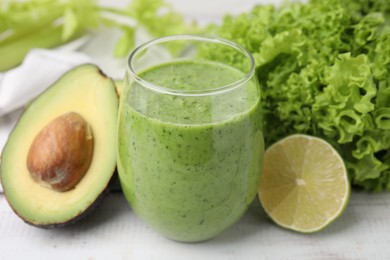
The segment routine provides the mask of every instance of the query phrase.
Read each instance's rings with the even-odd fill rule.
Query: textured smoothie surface
[[[260,99],[258,87],[254,82],[248,81],[245,85],[222,94],[206,96],[186,97],[157,93],[148,89],[132,86],[128,88],[122,101],[118,133],[119,139],[118,168],[123,190],[134,211],[153,227],[171,239],[183,241],[199,241],[213,237],[230,226],[241,217],[255,196],[258,184],[263,150],[263,137],[261,131]],[[154,67],[139,75],[144,79],[157,85],[176,90],[214,89],[236,81],[244,76],[242,72],[220,64],[200,62],[175,62]]]

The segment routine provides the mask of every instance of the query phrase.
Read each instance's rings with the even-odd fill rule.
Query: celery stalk
[[[11,1],[5,5],[0,4],[0,72],[14,67],[21,63],[24,57],[31,48],[51,48],[66,42],[77,37],[86,30],[95,30],[101,26],[116,27],[122,31],[123,35],[116,45],[114,52],[115,56],[125,57],[133,48],[136,26],[142,26],[154,36],[159,36],[196,31],[194,25],[189,26],[185,25],[183,17],[162,0],[132,0],[127,9],[98,6],[97,0],[45,0],[39,1],[31,0]],[[135,25],[130,25],[126,22],[118,21],[117,16],[131,18]]]
[[[57,46],[65,42],[62,38],[62,25],[53,26],[49,25],[48,28],[35,30],[25,35],[16,37],[12,41],[8,41],[4,44],[0,44],[0,71],[4,71],[14,67],[20,64],[23,60],[28,51],[33,48],[49,48]],[[76,33],[73,37],[74,38],[80,35],[80,33]]]

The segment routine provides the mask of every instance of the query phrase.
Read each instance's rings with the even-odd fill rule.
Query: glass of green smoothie
[[[254,62],[251,54],[238,44],[219,38],[191,35],[178,35],[153,40],[136,48],[129,56],[123,91],[120,99],[118,137],[118,172],[123,191],[134,212],[150,226],[168,238],[179,241],[192,242],[207,240],[221,233],[239,220],[254,199],[256,194],[261,170],[264,145],[263,144],[260,91],[255,74]]]

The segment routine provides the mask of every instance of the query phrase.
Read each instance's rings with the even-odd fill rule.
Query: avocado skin
[[[122,190],[118,174],[117,169],[115,169],[115,171],[111,181],[110,182],[109,186],[110,188],[110,192],[122,192]]]
[[[9,205],[16,215],[24,221],[25,223],[38,228],[47,229],[62,228],[80,221],[89,215],[99,206],[104,197],[113,190],[122,190],[118,186],[119,181],[117,176],[116,165],[112,170],[112,175],[109,181],[106,186],[103,190],[90,205],[85,208],[85,210],[80,212],[75,216],[71,218],[55,223],[46,224],[42,223],[35,223],[28,220],[23,216],[13,207],[8,198],[6,190],[8,190],[4,186],[3,181],[2,162],[3,164],[2,155],[4,149],[9,143],[10,139],[8,139],[5,144],[3,149],[0,154],[0,184],[3,189],[3,194]],[[16,122],[11,132],[12,133],[17,127],[19,122],[23,116],[24,112],[28,109],[30,105],[33,105],[35,100],[48,91],[59,82],[63,79],[62,78],[72,71],[85,66],[91,66],[96,68],[98,74],[105,78],[110,80],[113,86],[115,86],[114,81],[110,78],[99,68],[94,64],[86,63],[73,68],[64,73],[62,76],[53,83],[45,90],[26,104],[23,111]],[[115,92],[118,99],[119,98],[119,94],[117,89],[115,88]]]
[[[118,98],[120,98],[121,95],[123,90],[123,80],[116,80],[114,81],[115,85]]]

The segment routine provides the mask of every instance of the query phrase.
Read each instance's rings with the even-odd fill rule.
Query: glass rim
[[[255,72],[255,64],[253,56],[247,49],[232,41],[220,37],[204,35],[186,34],[178,34],[180,35],[175,35],[157,38],[142,44],[135,48],[129,55],[127,59],[127,72],[136,82],[145,87],[152,90],[167,94],[181,96],[204,96],[216,94],[232,90],[244,84],[251,79]],[[134,58],[140,53],[146,49],[161,43],[176,41],[178,40],[199,41],[221,44],[228,46],[240,52],[250,60],[250,67],[247,72],[243,72],[244,74],[241,78],[231,83],[217,87],[217,88],[202,90],[194,89],[196,90],[183,90],[165,87],[157,85],[146,80],[139,76],[134,70],[131,63]]]

